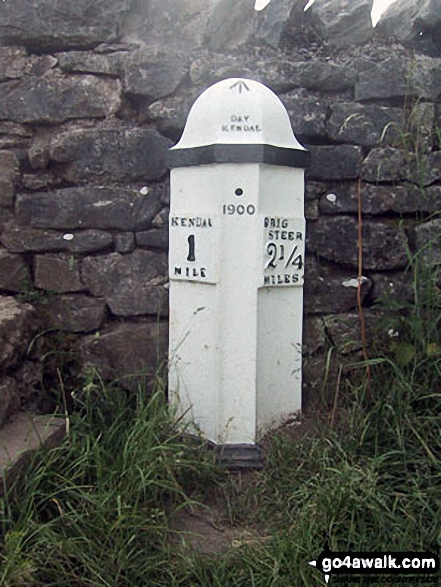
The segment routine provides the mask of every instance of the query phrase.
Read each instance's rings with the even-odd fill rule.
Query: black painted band
[[[165,164],[169,168],[195,166],[217,163],[256,163],[301,168],[305,169],[309,166],[310,160],[310,153],[305,150],[261,144],[213,144],[211,145],[190,148],[176,149],[171,149],[166,152]]]

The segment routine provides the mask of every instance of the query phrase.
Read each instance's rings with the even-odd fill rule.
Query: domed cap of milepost
[[[168,151],[166,160],[168,167],[177,167],[216,163],[262,163],[302,168],[308,167],[309,161],[309,153],[297,140],[293,132],[288,114],[280,99],[268,88],[259,82],[247,79],[232,78],[218,82],[202,93],[192,106],[180,141]]]

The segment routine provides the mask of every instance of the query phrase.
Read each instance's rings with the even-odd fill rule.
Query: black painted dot
[[[244,191],[243,193],[243,189],[239,188],[238,187],[235,191],[235,193],[238,197],[239,196],[243,195]]]

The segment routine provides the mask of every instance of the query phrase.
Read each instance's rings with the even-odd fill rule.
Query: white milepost
[[[226,79],[207,89],[195,102],[190,112],[181,140],[166,154],[171,173],[171,192],[169,260],[170,295],[169,397],[185,421],[218,446],[225,460],[237,465],[258,466],[260,452],[257,443],[265,431],[301,409],[301,359],[305,230],[304,209],[304,168],[308,166],[309,154],[294,137],[288,114],[279,98],[263,84],[247,79]]]

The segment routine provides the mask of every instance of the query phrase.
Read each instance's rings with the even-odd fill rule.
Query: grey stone
[[[357,307],[357,278],[356,271],[350,269],[332,268],[325,264],[317,262],[313,257],[306,260],[305,267],[304,309],[307,314],[316,314],[337,313],[346,312]],[[367,278],[362,281],[361,288],[361,298],[363,301],[370,289],[371,285],[371,281]]]
[[[58,293],[63,293],[84,291],[85,287],[81,280],[80,273],[80,263],[73,255],[69,255],[64,253],[56,254],[36,255],[34,258],[34,284],[36,288]]]
[[[428,154],[426,158],[422,163],[422,168],[421,170],[422,174],[421,178],[423,185],[427,186],[432,184],[437,181],[441,181],[441,151],[435,151]]]
[[[323,322],[320,317],[310,316],[305,316],[303,323],[302,351],[304,355],[311,355],[315,353],[319,350],[325,347],[325,342],[326,342]]]
[[[147,108],[146,115],[147,119],[155,122],[156,128],[162,133],[168,135],[175,135],[177,140],[179,134],[184,128],[190,110],[194,102],[197,97],[196,93],[189,94],[177,95],[169,97],[156,101]]]
[[[214,5],[208,25],[207,30],[210,46],[214,51],[230,50],[251,42],[267,45],[276,49],[282,45],[284,36],[293,10],[293,0],[280,0],[269,4],[261,11],[254,10],[254,2],[248,2],[244,0],[218,0]]]
[[[314,354],[304,356],[302,368],[302,407],[303,411],[312,411],[316,412],[332,405],[337,384],[339,369],[341,362],[341,356],[337,357],[337,353],[331,353],[325,348]]]
[[[81,360],[84,372],[94,370],[105,380],[111,381],[117,379],[119,384],[131,390],[137,390],[139,386],[151,386],[159,369],[164,365],[167,356],[168,336],[168,327],[166,323],[154,321],[131,324],[115,324],[107,327],[95,335],[91,335],[84,338],[81,343]]]
[[[74,183],[87,183],[91,181],[124,182],[146,181],[160,179],[165,173],[164,154],[167,149],[172,146],[172,142],[159,134],[156,130],[140,128],[128,125],[122,125],[115,128],[78,129],[62,133],[54,138],[51,143],[50,156],[51,160],[65,165],[61,172],[62,176],[67,180]]]
[[[7,149],[26,149],[29,143],[29,139],[32,138],[33,133],[23,125],[8,121],[0,121],[0,150]]]
[[[434,145],[435,134],[434,130],[435,126],[435,105],[431,103],[421,102],[416,101],[412,106],[406,122],[405,132],[400,142],[405,145],[407,142],[408,149],[418,154],[425,154],[431,151]]]
[[[378,215],[391,213],[404,214],[419,212],[435,213],[441,209],[441,185],[427,190],[422,190],[414,186],[397,186],[393,185],[375,186],[363,183],[361,187],[361,209],[363,214]],[[351,213],[349,214],[358,214],[358,184],[346,184],[335,185],[320,198],[320,212],[327,214]]]
[[[349,145],[335,145],[331,146],[310,146],[311,160],[311,164],[306,173],[307,179],[327,180],[350,179],[356,178],[360,175],[362,159],[362,154],[361,147]]]
[[[400,149],[389,147],[380,147],[372,149],[364,160],[362,165],[361,176],[364,180],[372,183],[393,182],[403,180],[410,180],[412,176],[411,154]]]
[[[0,495],[13,484],[25,470],[26,465],[30,463],[33,453],[42,447],[51,448],[59,445],[66,432],[66,420],[58,415],[36,415],[30,412],[18,411],[12,415],[10,419],[0,431],[0,474],[4,482],[0,488]]]
[[[121,104],[121,85],[119,81],[99,78],[87,75],[67,78],[54,74],[40,78],[36,76],[27,77],[18,81],[6,82],[0,85],[0,119],[23,123],[55,124],[72,119],[91,118],[103,118],[115,113]]]
[[[33,170],[43,170],[48,166],[49,160],[49,146],[52,135],[50,130],[40,128],[34,137],[28,152],[28,160]]]
[[[0,83],[7,80],[18,79],[24,75],[27,59],[27,53],[23,48],[9,47],[0,47]]]
[[[318,202],[316,201],[306,201],[305,204],[305,218],[308,219],[316,219],[319,217],[319,213]]]
[[[0,243],[1,241],[1,236],[6,227],[13,219],[13,214],[11,210],[7,208],[4,208],[0,207]]]
[[[327,316],[323,317],[326,331],[333,344],[338,348],[339,353],[345,354],[356,351],[362,348],[361,322],[359,312],[350,312],[336,316]],[[379,322],[382,314],[373,310],[364,310],[364,315],[366,338],[366,342],[368,347],[381,338],[387,338],[387,331],[382,331]]]
[[[322,139],[326,136],[325,128],[325,124],[327,112],[327,106],[320,101],[309,98],[299,98],[294,92],[283,96],[282,98],[289,115],[292,126],[296,136],[304,137],[310,139]]]
[[[136,96],[141,96],[146,98],[152,102],[166,96],[172,94],[181,83],[188,72],[188,65],[189,57],[184,55],[180,55],[175,52],[168,53],[159,51],[155,48],[144,48],[133,52],[124,64],[123,71],[124,88],[126,93]]]
[[[5,370],[17,366],[23,358],[29,344],[37,329],[36,315],[34,309],[31,305],[20,302],[12,297],[8,296],[0,296],[0,369]]]
[[[5,424],[13,412],[14,412],[19,408],[20,404],[19,394],[17,384],[11,377],[4,377],[0,379],[0,428]]]
[[[61,252],[65,251],[73,253],[89,253],[109,249],[113,244],[113,235],[107,232],[98,230],[84,230],[67,233],[48,230],[37,229],[18,225],[13,222],[8,222],[4,227],[3,232],[0,237],[0,242],[11,252],[21,253],[34,252]]]
[[[11,47],[0,47],[0,82],[19,79],[26,75],[42,76],[49,70],[53,68],[57,65],[57,59],[50,55],[41,56],[33,55],[28,56],[27,52],[23,48]]]
[[[426,265],[437,265],[441,264],[441,218],[436,218],[423,223],[413,228],[410,234],[413,246],[419,257]]]
[[[136,243],[135,236],[132,232],[121,232],[115,235],[115,251],[119,253],[124,254],[130,253],[134,251],[136,247]]]
[[[268,86],[277,93],[284,93],[297,88],[305,88],[312,91],[318,91],[334,93],[350,90],[354,87],[357,73],[355,69],[347,64],[341,64],[330,61],[302,61],[283,59],[278,54],[274,57],[259,54],[250,56],[246,54],[232,57],[225,66],[225,60],[215,55],[210,54],[194,61],[190,68],[190,77],[194,83],[208,85],[229,77],[249,77]]]
[[[60,67],[64,72],[73,73],[79,73],[98,74],[116,77],[122,73],[123,63],[129,57],[129,53],[125,51],[119,51],[109,54],[104,54],[87,51],[68,51],[70,52],[59,53],[56,55]]]
[[[117,253],[96,257],[87,257],[82,264],[82,279],[93,295],[103,297],[114,315],[119,316],[133,316],[149,314],[160,315],[165,315],[167,311],[166,303],[167,293],[163,286],[167,280],[167,260],[166,255],[137,249],[132,254],[122,255]]]
[[[441,23],[441,4],[439,0],[396,0],[387,10],[382,16],[377,26],[378,32],[386,36],[394,38],[404,44],[416,47],[420,49],[433,48],[435,43],[441,41],[441,35],[439,31]]]
[[[399,41],[405,42],[413,40],[421,31],[417,25],[416,20],[420,5],[426,0],[395,0],[382,15],[377,25],[377,32],[394,38]]]
[[[405,305],[414,301],[414,282],[413,275],[408,272],[393,273],[370,273],[369,275],[373,285],[371,293],[372,299],[380,303],[386,308],[390,305],[395,308],[400,305]]]
[[[31,276],[27,264],[21,255],[11,253],[0,247],[0,290],[4,290],[10,292],[22,292],[28,289],[31,283]]]
[[[207,35],[209,39],[210,47],[216,51],[235,48],[248,42],[254,34],[257,28],[258,14],[254,9],[253,2],[248,2],[245,0],[218,0],[214,5],[207,28]]]
[[[9,207],[13,205],[15,193],[15,185],[19,169],[19,161],[12,151],[0,151],[0,207]]]
[[[338,103],[331,106],[331,114],[326,125],[327,134],[330,139],[339,142],[352,143],[363,146],[392,145],[396,144],[405,131],[405,122],[404,113],[401,108],[382,107],[375,105],[364,105],[353,103]]]
[[[314,4],[310,7],[306,14],[306,17],[310,24],[322,39],[332,45],[342,48],[364,43],[372,38],[373,32],[371,13],[373,4],[373,0],[315,0]]]
[[[14,373],[14,378],[18,385],[21,408],[36,408],[43,384],[43,371],[44,371],[42,362],[31,361],[27,360],[21,364],[19,368]]]
[[[154,229],[142,232],[138,232],[136,235],[136,242],[139,247],[156,248],[166,250],[168,249],[169,238],[169,234],[168,227],[164,227],[164,229]]]
[[[356,218],[345,216],[329,216],[320,218],[314,222],[309,223],[307,233],[307,249],[322,258],[345,266],[358,267],[358,224]],[[362,225],[363,231],[363,267],[366,271],[371,270],[392,270],[404,268],[408,262],[407,251],[407,240],[402,229],[391,224],[377,221],[365,220]]]
[[[74,2],[67,0],[16,0],[12,2],[3,2],[0,6],[0,38],[4,44],[15,44],[33,48],[49,50],[59,50],[71,48],[89,48],[103,42],[115,41],[118,37],[123,17],[129,7],[129,0],[95,0],[92,9],[88,0],[78,0]]]
[[[0,167],[0,207],[10,207],[14,204],[15,186],[14,180],[10,173],[6,172]]]
[[[46,328],[59,330],[76,333],[96,331],[100,328],[106,316],[106,303],[102,300],[79,294],[73,294],[54,297],[50,297],[44,304],[38,304],[38,310]]]
[[[146,197],[133,189],[98,187],[78,187],[61,189],[54,192],[46,192],[30,194],[17,194],[16,211],[18,222],[24,225],[39,228],[67,229],[84,228],[113,229],[125,231],[146,229],[162,206],[153,189]]]
[[[147,3],[143,0],[135,0],[131,5],[131,9],[127,14],[123,26],[123,40],[127,42],[140,43],[161,47],[176,48],[180,51],[189,52],[203,44],[206,31],[206,25],[213,0],[188,0],[184,2],[173,0],[151,0]]]
[[[169,212],[170,214],[169,208],[163,208],[155,217],[152,222],[152,227],[162,229],[168,226],[169,220]]]
[[[21,178],[21,184],[24,189],[31,191],[41,191],[47,189],[57,189],[63,184],[63,180],[55,175],[53,171],[46,172],[44,171],[38,171],[35,173],[24,173]]]
[[[390,57],[360,72],[358,80],[355,86],[355,101],[362,101],[376,99],[407,98],[414,97],[420,99],[436,101],[441,93],[441,59],[433,58],[423,55],[415,55],[412,60],[404,59],[399,56],[391,55]]]

